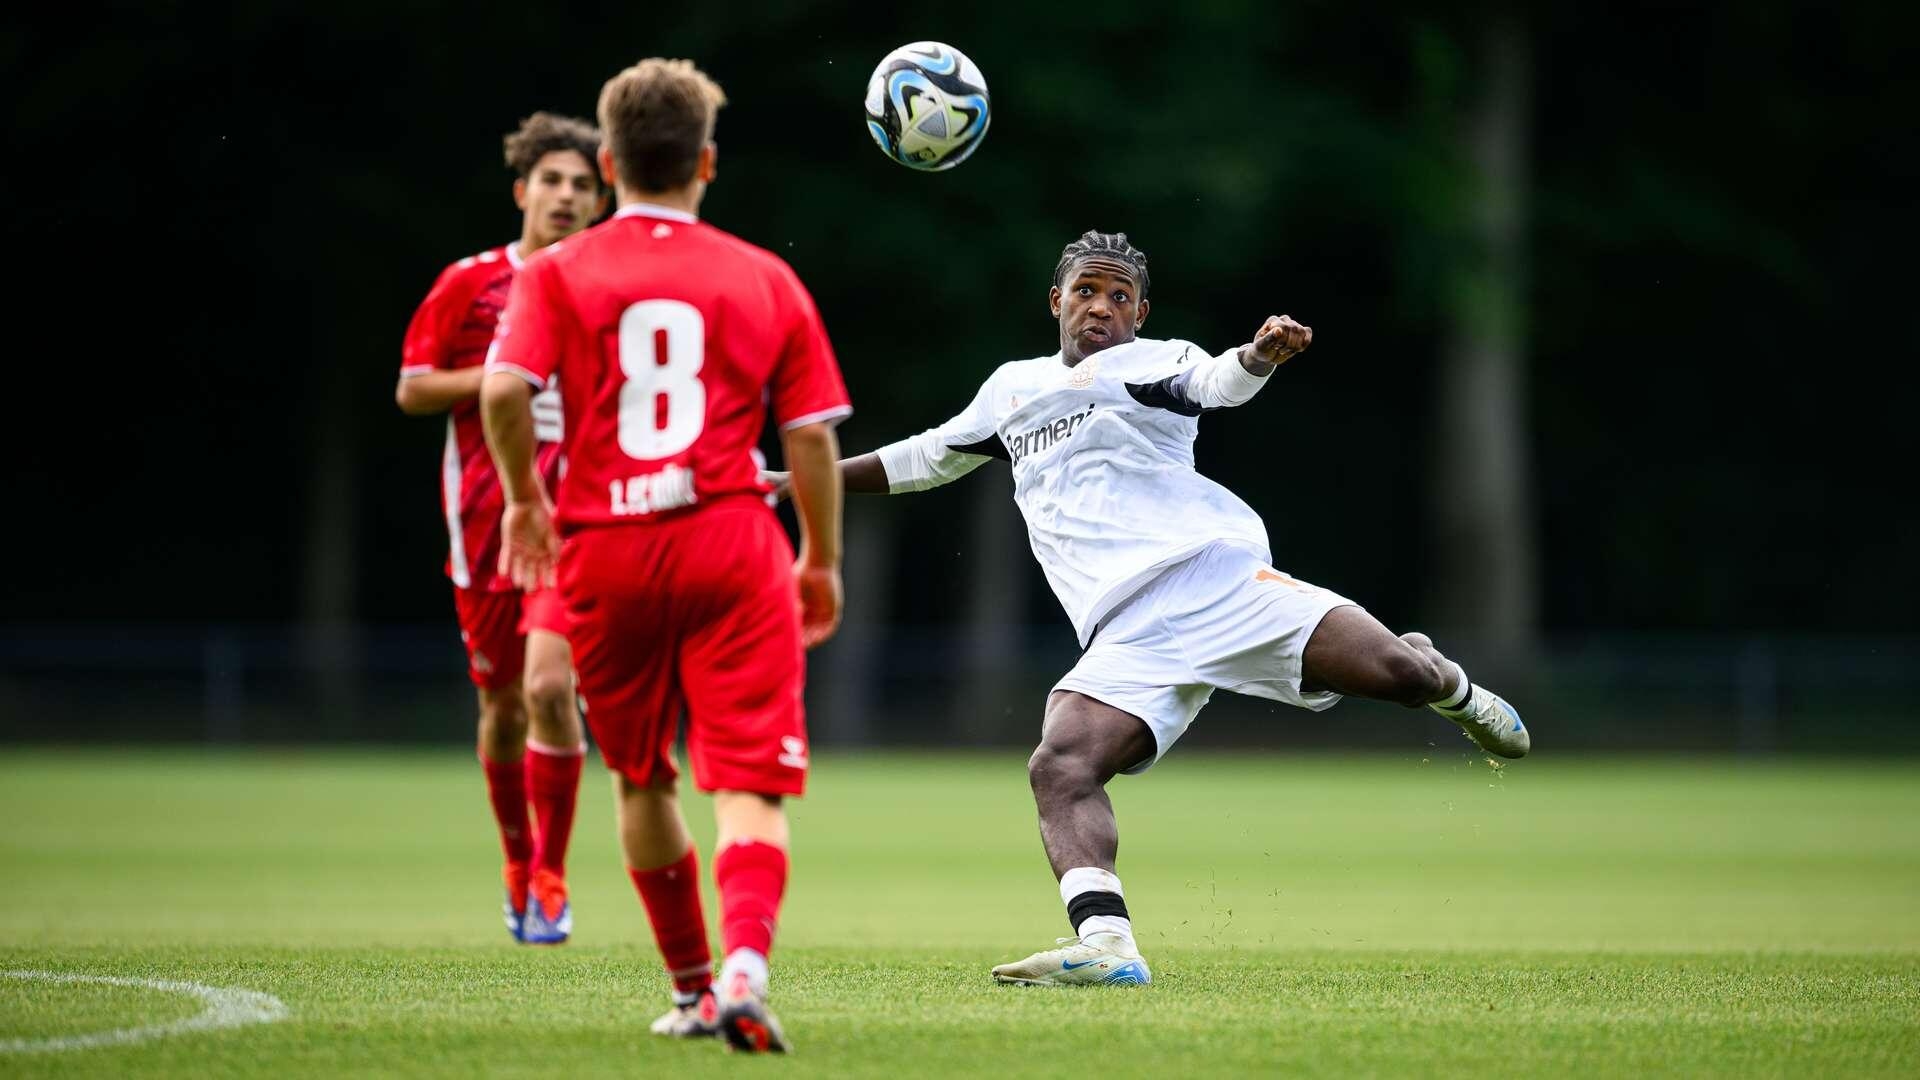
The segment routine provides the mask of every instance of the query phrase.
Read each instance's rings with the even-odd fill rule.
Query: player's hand
[[[543,498],[538,501],[509,503],[505,509],[502,522],[502,541],[497,573],[510,579],[516,587],[526,592],[554,586],[554,570],[560,546],[552,520],[552,509]]]
[[[794,563],[793,574],[801,608],[801,634],[803,647],[809,650],[831,639],[840,624],[843,602],[841,573],[837,567],[823,567],[811,565],[803,559]]]
[[[775,502],[784,501],[791,496],[791,472],[767,469],[762,469],[759,474],[759,478],[762,483],[769,485],[772,489],[771,495]]]
[[[1286,315],[1268,317],[1254,338],[1252,348],[1257,359],[1266,363],[1278,365],[1310,346],[1313,337],[1311,328],[1299,323]]]

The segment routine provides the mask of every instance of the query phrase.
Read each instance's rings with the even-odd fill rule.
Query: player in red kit
[[[601,168],[621,204],[611,220],[540,254],[516,279],[490,355],[482,395],[487,437],[508,497],[502,569],[524,588],[555,579],[564,598],[588,722],[616,781],[622,850],[672,979],[676,1004],[652,1029],[674,1036],[723,1034],[739,1050],[785,1050],[785,1038],[765,1004],[769,952],[788,871],[788,826],[781,799],[802,794],[809,758],[802,706],[803,650],[832,636],[840,616],[840,485],[834,424],[852,410],[815,304],[792,270],[777,257],[697,220],[696,211],[715,172],[714,122],[724,94],[690,62],[648,59],[609,79],[600,96]],[[697,856],[676,796],[672,746],[683,709],[695,785],[714,794],[718,831],[715,871],[725,960],[715,983],[698,888]],[[769,408],[782,438],[802,538],[797,559],[767,501],[753,456]],[[551,505],[537,467],[532,396],[556,373],[564,387],[566,473]]]
[[[496,571],[504,500],[484,439],[478,402],[485,356],[514,276],[534,252],[586,227],[605,209],[605,195],[595,165],[600,133],[585,121],[537,112],[505,139],[505,159],[516,175],[514,197],[524,216],[519,240],[460,260],[444,270],[407,328],[396,400],[408,415],[449,414],[441,467],[442,499],[449,539],[448,570],[471,679],[479,695],[478,751],[505,854],[506,922],[515,939],[540,945],[565,942],[572,928],[564,869],[584,749],[562,604],[555,590],[522,591]],[[549,385],[536,398],[537,466],[548,479],[558,478],[562,415],[557,392]]]

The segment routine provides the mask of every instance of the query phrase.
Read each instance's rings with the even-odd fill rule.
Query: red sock
[[[500,832],[504,854],[508,862],[525,864],[531,861],[533,853],[533,836],[529,821],[525,775],[522,761],[494,762],[481,756],[480,760],[485,774],[489,796]]]
[[[712,963],[699,890],[698,851],[692,848],[680,861],[656,869],[628,871],[645,908],[664,962],[678,994],[694,994],[712,983]]]
[[[738,948],[752,949],[764,956],[769,954],[788,873],[788,855],[783,849],[760,841],[749,840],[731,843],[715,859],[715,876],[721,899],[723,949],[729,955]]]
[[[537,828],[537,839],[534,856],[536,866],[564,876],[566,858],[575,811],[577,795],[585,748],[576,746],[572,752],[552,752],[530,742],[525,759],[525,782]]]

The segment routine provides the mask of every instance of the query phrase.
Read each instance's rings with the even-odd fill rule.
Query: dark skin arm
[[[844,491],[850,493],[885,494],[889,493],[889,482],[878,453],[868,453],[839,461]],[[763,470],[761,476],[763,480],[773,486],[776,498],[783,499],[788,498],[791,474],[785,471]]]

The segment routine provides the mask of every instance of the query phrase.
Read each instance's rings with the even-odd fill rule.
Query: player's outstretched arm
[[[1306,348],[1312,339],[1312,330],[1287,316],[1269,316],[1249,344],[1205,359],[1185,371],[1166,380],[1159,391],[1171,395],[1183,404],[1203,411],[1238,406],[1250,401],[1266,384],[1268,375],[1279,365]]]
[[[885,471],[876,452],[838,461],[843,490],[850,493],[888,493],[889,489]],[[785,500],[790,497],[792,472],[764,468],[760,474],[761,481],[769,485],[776,500]]]
[[[782,432],[785,461],[790,467],[790,484],[802,540],[793,572],[801,606],[802,642],[809,649],[831,638],[839,625],[842,605],[841,556],[842,502],[843,487],[837,438],[830,423],[812,423]]]
[[[475,399],[481,391],[484,369],[481,365],[453,370],[439,370],[420,372],[401,376],[396,387],[395,400],[402,412],[411,417],[443,413],[458,403]]]
[[[498,370],[485,376],[480,393],[484,432],[505,496],[499,571],[522,590],[551,587],[560,544],[553,526],[551,504],[538,473],[532,407],[533,386],[518,374]]]
[[[995,437],[995,420],[989,407],[991,379],[980,390],[965,411],[935,429],[886,445],[876,451],[837,462],[845,491],[876,494],[917,492],[953,482],[991,459],[988,455],[975,452]],[[789,474],[771,471],[762,473],[762,479],[773,487],[776,497],[785,497]]]

